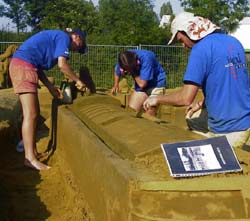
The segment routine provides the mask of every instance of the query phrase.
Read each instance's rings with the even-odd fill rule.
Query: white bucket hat
[[[221,28],[214,24],[209,20],[209,19],[198,16],[194,16],[194,14],[192,13],[186,12],[182,12],[176,16],[171,25],[171,28],[172,36],[169,42],[168,41],[168,45],[172,43],[175,38],[178,31],[184,31],[190,39],[195,41],[201,39],[215,31],[216,30]]]

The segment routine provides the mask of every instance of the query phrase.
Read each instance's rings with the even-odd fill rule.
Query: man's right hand
[[[85,92],[87,89],[86,85],[82,82],[83,81],[78,80],[75,85],[78,90],[82,92]]]
[[[61,91],[57,88],[53,86],[52,86],[48,87],[48,88],[50,92],[53,97],[59,99],[63,99],[63,96]]]
[[[111,92],[114,96],[115,95],[119,92],[119,86],[118,85],[114,85],[112,89],[111,88]]]

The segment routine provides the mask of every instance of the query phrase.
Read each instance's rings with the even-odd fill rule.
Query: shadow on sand
[[[1,144],[0,151],[0,220],[4,221],[19,220],[46,220],[50,216],[50,212],[46,208],[46,207],[37,194],[37,187],[41,181],[41,177],[38,171],[28,169],[23,165],[24,159],[24,155],[16,151],[17,135],[16,128],[13,115],[17,115],[21,113],[9,110],[11,109],[0,107],[1,116],[5,116],[0,118],[0,140]]]

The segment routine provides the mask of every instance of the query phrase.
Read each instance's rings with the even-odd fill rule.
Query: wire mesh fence
[[[167,73],[167,88],[173,88],[178,87],[182,85],[182,81],[189,54],[189,51],[185,50],[179,46],[151,45],[128,46],[116,45],[88,45],[88,53],[84,55],[77,53],[72,52],[69,62],[72,67],[77,74],[81,67],[87,68],[91,76],[94,81],[97,88],[101,88],[108,89],[112,88],[114,79],[114,68],[117,61],[118,54],[122,51],[130,49],[139,49],[150,50],[154,52]],[[47,75],[54,77],[56,85],[60,85],[60,83],[65,77],[60,71],[56,65],[53,69],[47,71]],[[0,42],[0,54],[3,54],[8,47],[13,44],[19,46],[23,42]],[[248,53],[247,58],[248,70],[250,67],[250,57]],[[132,84],[132,79],[129,79],[129,84]],[[250,73],[249,69],[247,73]]]
[[[189,51],[182,48],[183,47],[177,46],[153,45],[140,45],[141,50],[142,49],[149,50],[153,51],[156,55],[158,59],[166,71],[167,73],[167,87],[170,88],[174,88],[182,85],[183,75],[185,71],[186,66],[189,54]]]

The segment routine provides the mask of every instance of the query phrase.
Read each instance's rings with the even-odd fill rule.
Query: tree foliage
[[[159,22],[157,16],[153,10],[153,5],[150,0],[99,0],[99,33],[101,36],[103,42],[109,44],[125,44],[129,45],[142,44],[153,44],[158,38],[159,30],[158,26]]]
[[[0,17],[6,16],[13,19],[12,20],[21,31],[23,27],[31,27],[32,32],[36,32],[45,29],[64,29],[67,27],[84,30],[87,34],[89,43],[102,44],[120,44],[124,45],[153,44],[165,44],[170,36],[170,33],[168,29],[163,30],[159,28],[159,20],[156,14],[153,10],[153,4],[155,0],[99,0],[99,7],[95,7],[92,1],[84,0],[43,0],[39,1],[35,0],[4,0],[7,6],[0,5]]]
[[[163,3],[160,10],[160,17],[162,17],[164,15],[173,15],[173,11],[172,6],[169,0],[167,3]]]
[[[95,8],[92,2],[90,2],[83,0],[51,0],[47,2],[46,10],[46,14],[45,18],[41,22],[41,27],[44,29],[64,29],[67,27],[81,29],[85,30],[87,32],[91,32],[96,24],[97,20],[97,16]]]
[[[247,13],[249,9],[249,0],[180,0],[181,4],[184,8],[187,11],[192,12],[198,15],[208,18],[212,21],[217,24],[221,27],[227,32],[230,32],[234,30],[237,26],[239,22]]]
[[[33,31],[38,31],[42,29],[41,25],[41,21],[45,18],[47,14],[46,11],[46,7],[49,1],[51,0],[44,0],[40,1],[34,0],[24,0],[25,4],[24,5],[25,10],[27,14],[26,17],[26,23],[31,27]]]
[[[6,4],[4,5],[0,5],[0,17],[2,17],[4,16],[8,18],[16,25],[17,33],[24,30],[26,27],[26,13],[24,7],[24,1],[22,0],[4,0],[2,1]]]

